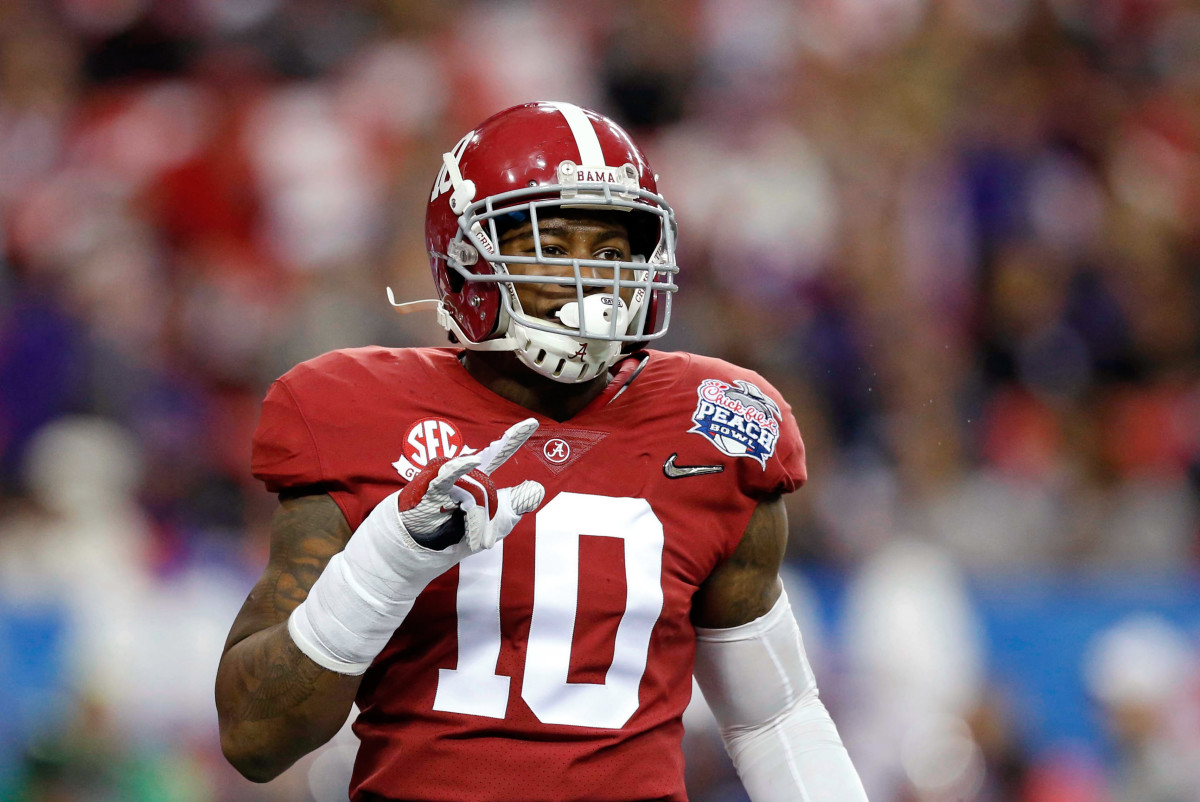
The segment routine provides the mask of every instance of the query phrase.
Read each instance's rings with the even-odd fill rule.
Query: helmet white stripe
[[[591,122],[580,107],[570,103],[551,101],[550,105],[554,106],[564,117],[568,123],[580,152],[580,165],[598,166],[606,164],[598,138]]]

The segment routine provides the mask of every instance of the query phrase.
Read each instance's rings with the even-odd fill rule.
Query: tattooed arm
[[[779,577],[788,535],[786,510],[781,499],[776,497],[759,504],[752,516],[736,551],[711,574],[693,598],[692,619],[694,626],[710,628],[728,628],[747,623],[767,613],[779,597],[782,587]]]
[[[326,494],[282,499],[272,524],[270,554],[266,568],[234,621],[218,668],[216,694],[222,748],[227,759],[247,778],[261,783],[273,779],[302,756],[329,740],[344,725],[362,677],[338,674],[318,666],[297,648],[287,630],[287,616],[302,602],[332,556],[344,548],[352,532],[335,502]]]

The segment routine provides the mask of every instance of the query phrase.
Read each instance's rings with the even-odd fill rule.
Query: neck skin
[[[572,384],[557,382],[536,373],[525,366],[510,352],[467,351],[461,355],[461,362],[471,376],[492,392],[533,412],[560,422],[572,417],[585,407],[604,390],[612,377],[607,371],[587,382]]]

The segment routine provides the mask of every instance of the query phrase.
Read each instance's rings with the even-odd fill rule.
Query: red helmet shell
[[[580,166],[602,166],[595,163],[595,146],[598,142],[604,165],[612,167],[633,166],[641,189],[658,194],[654,175],[643,153],[624,130],[612,120],[596,112],[561,103],[535,102],[506,109],[483,122],[451,151],[463,180],[473,182],[475,189],[471,202],[530,187],[556,185],[558,164],[568,160]],[[452,185],[444,165],[434,182],[426,217],[426,244],[439,297],[467,336],[476,343],[496,335],[502,305],[499,284],[464,281],[445,261],[449,248],[459,231],[459,214],[451,209]],[[497,273],[496,268],[483,257],[466,269],[479,275]],[[594,143],[584,132],[582,144],[571,124],[577,127],[586,121],[595,133]],[[647,322],[650,326],[657,310],[657,293],[653,293]]]

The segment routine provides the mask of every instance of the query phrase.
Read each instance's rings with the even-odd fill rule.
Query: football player
[[[234,766],[250,780],[267,781],[334,735],[357,702],[358,752],[349,793],[352,800],[685,800],[681,720],[695,676],[718,721],[729,753],[753,801],[855,802],[866,797],[818,691],[778,575],[788,532],[781,496],[805,482],[804,448],[789,406],[761,376],[717,359],[645,349],[668,329],[675,273],[675,219],[641,150],[612,119],[567,103],[538,102],[507,109],[481,124],[445,155],[427,206],[426,239],[439,300],[430,303],[455,347],[424,349],[362,348],[332,352],[299,365],[272,384],[254,440],[253,473],[280,497],[267,566],[234,623],[220,663],[216,688],[223,750]]]

